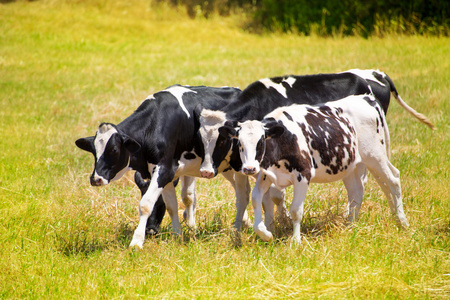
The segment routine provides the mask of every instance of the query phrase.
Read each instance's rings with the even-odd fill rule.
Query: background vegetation
[[[443,35],[448,36],[450,23],[450,5],[449,1],[433,0],[411,0],[407,1],[389,0],[318,0],[312,1],[302,0],[171,0],[165,1],[175,5],[184,5],[191,17],[202,16],[207,17],[214,12],[224,15],[238,11],[244,12],[249,15],[251,20],[245,26],[254,31],[281,31],[285,32],[292,31],[308,35],[317,34],[325,36],[332,35],[360,35],[366,37],[370,35],[382,36],[388,33],[424,34]]]
[[[450,45],[449,38],[432,36],[409,36],[391,33],[384,38],[374,36],[364,39],[355,36],[326,38],[285,33],[255,35],[242,30],[242,13],[224,17],[213,14],[206,18],[190,18],[185,8],[162,3],[154,5],[142,0],[113,2],[104,0],[66,1],[45,0],[33,2],[19,1],[0,5],[0,298],[134,298],[151,296],[161,298],[401,298],[405,299],[448,298],[450,294],[450,273],[449,108],[448,103],[450,70],[448,56]],[[90,187],[88,179],[93,167],[93,158],[75,147],[74,142],[79,137],[93,135],[100,121],[118,122],[133,112],[146,96],[175,83],[197,85],[244,87],[260,78],[279,75],[338,72],[352,68],[378,68],[391,76],[403,98],[412,106],[432,119],[439,128],[434,132],[414,120],[393,101],[388,116],[392,142],[392,162],[400,170],[405,207],[411,226],[410,231],[399,231],[389,214],[388,205],[373,178],[369,178],[360,220],[354,226],[346,226],[342,217],[347,195],[341,183],[312,186],[307,198],[302,243],[298,248],[288,243],[289,227],[280,219],[274,243],[262,243],[249,228],[237,236],[231,229],[234,212],[234,196],[228,183],[221,178],[198,181],[198,230],[185,229],[183,243],[171,239],[169,219],[165,218],[161,235],[147,240],[142,251],[127,248],[138,219],[139,192],[132,182],[132,174],[104,188]]]

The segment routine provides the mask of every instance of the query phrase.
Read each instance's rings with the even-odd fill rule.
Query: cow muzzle
[[[214,177],[214,171],[211,170],[201,169],[200,172],[201,177],[210,179]]]
[[[102,178],[98,176],[91,176],[90,178],[90,182],[92,186],[98,186],[107,185],[107,181],[105,184],[105,180]]]
[[[257,171],[256,167],[244,167],[242,170],[242,172],[246,175],[253,175],[257,173]]]

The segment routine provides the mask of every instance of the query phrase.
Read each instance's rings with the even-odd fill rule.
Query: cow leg
[[[378,161],[372,162],[369,161],[370,165],[366,165],[374,176],[387,198],[390,207],[391,213],[396,216],[396,220],[399,226],[405,228],[409,227],[407,219],[403,210],[403,206],[401,194],[400,176],[400,172],[392,165],[386,157],[385,157]]]
[[[171,216],[172,226],[173,232],[178,235],[181,235],[182,231],[181,230],[181,226],[180,221],[178,215],[178,203],[177,201],[175,188],[173,184],[169,183],[164,188],[162,192],[163,198],[166,205],[166,209],[169,214],[170,218]]]
[[[160,227],[160,223],[161,224],[166,211],[166,207],[163,199],[161,195],[155,204],[154,208],[150,216],[147,221],[146,228],[146,233],[149,235],[156,235],[159,231]]]
[[[285,189],[280,190],[276,188],[273,184],[269,190],[270,194],[270,197],[273,202],[277,207],[278,214],[282,217],[286,217],[289,218],[289,214],[287,208],[286,209],[285,196]]]
[[[196,178],[188,176],[181,176],[182,185],[181,196],[183,202],[185,206],[185,211],[183,212],[183,216],[186,221],[187,225],[192,228],[196,228],[195,216],[196,204],[197,200],[195,194],[195,186]]]
[[[239,231],[242,227],[250,227],[251,223],[247,211],[247,207],[249,202],[250,186],[248,176],[234,171],[228,171],[222,173],[225,178],[230,181],[235,191],[236,197],[236,206],[237,210],[234,224],[234,228]]]
[[[144,242],[146,225],[147,221],[153,210],[158,198],[163,192],[165,188],[163,187],[167,187],[167,190],[163,196],[166,207],[172,218],[173,212],[174,203],[177,205],[175,190],[173,183],[173,176],[167,168],[158,165],[153,170],[153,172],[148,189],[142,197],[139,206],[140,217],[138,225],[134,232],[130,247],[137,246],[142,248]],[[176,233],[181,233],[181,228],[179,224],[178,215],[176,220],[171,220]],[[172,213],[168,210],[171,209]],[[178,219],[178,225],[176,224]]]
[[[252,205],[254,210],[255,220],[254,225],[254,229],[258,236],[265,241],[270,241],[273,237],[271,232],[267,230],[267,228],[264,223],[262,219],[262,212],[261,208],[262,204],[262,200],[264,196],[270,188],[271,182],[265,178],[263,172],[260,172],[255,186],[252,192]]]
[[[264,195],[262,201],[262,205],[264,212],[264,223],[266,227],[269,231],[273,232],[275,228],[274,219],[274,203],[271,198],[270,195],[270,189],[271,191],[270,187],[269,189]]]
[[[139,204],[139,210],[140,216],[139,223],[134,233],[133,238],[130,244],[130,247],[137,246],[142,248],[144,242],[146,225],[147,221],[153,210],[155,204],[162,192],[163,188],[158,187],[157,180],[157,176],[153,176],[151,180],[150,185],[147,191],[143,196]],[[163,200],[166,202],[166,199]]]
[[[274,215],[274,205],[276,205],[278,213],[281,217],[289,217],[289,214],[285,205],[284,196],[285,198],[285,190],[279,190],[272,184],[267,193],[265,193],[262,201],[262,205],[264,210],[265,224],[269,231],[273,232],[275,228]]]
[[[353,222],[357,220],[361,206],[363,198],[364,192],[364,187],[366,180],[367,176],[367,169],[364,164],[358,164],[353,172],[343,179],[344,184],[346,188],[348,195],[348,203],[347,207],[348,221]]]
[[[295,243],[300,243],[301,239],[300,230],[301,222],[303,214],[304,203],[306,196],[308,188],[308,184],[304,179],[298,182],[298,180],[294,185],[294,191],[293,200],[290,208],[290,212],[293,224],[293,234],[292,241]]]

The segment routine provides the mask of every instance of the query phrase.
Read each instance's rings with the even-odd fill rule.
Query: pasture
[[[450,110],[450,42],[448,38],[390,35],[384,38],[337,37],[333,38],[279,34],[254,35],[240,29],[242,16],[190,19],[182,12],[164,6],[154,7],[144,0],[130,1],[48,1],[0,3],[0,298],[220,298],[226,299],[297,298],[353,298],[446,299],[450,297]],[[373,178],[369,176],[359,221],[348,227],[342,215],[347,201],[343,184],[312,185],[306,200],[301,246],[289,244],[291,226],[279,219],[274,242],[264,244],[250,228],[237,235],[232,229],[235,210],[235,199],[231,186],[220,176],[212,180],[197,179],[197,231],[190,230],[183,224],[183,242],[172,238],[170,221],[166,213],[161,234],[146,240],[143,249],[127,249],[138,220],[139,190],[134,186],[132,173],[106,187],[91,187],[88,180],[94,166],[92,156],[75,147],[76,138],[93,135],[100,121],[119,122],[132,113],[148,95],[174,84],[245,87],[257,79],[276,75],[339,72],[352,68],[374,68],[386,72],[393,80],[402,98],[410,105],[431,119],[438,128],[434,131],[416,121],[392,99],[387,119],[391,135],[392,162],[400,171],[405,212],[411,226],[407,231],[399,230],[390,215],[387,201]],[[287,195],[288,204],[293,194],[290,189]],[[179,201],[180,216],[184,208]]]

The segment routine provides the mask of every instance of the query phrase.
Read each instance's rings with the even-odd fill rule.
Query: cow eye
[[[116,147],[113,147],[112,152],[112,154],[117,154],[119,152],[118,147],[114,146]]]

